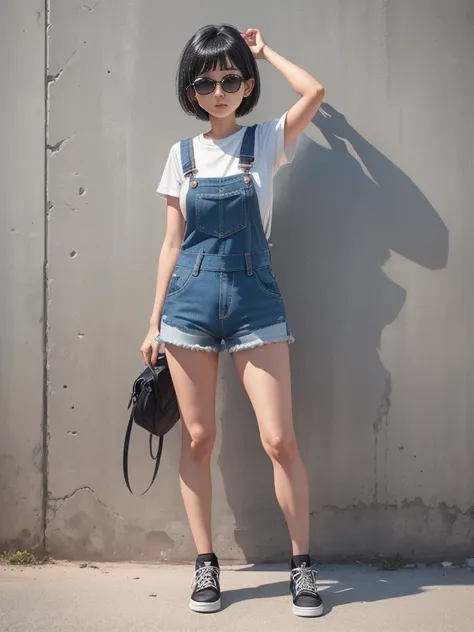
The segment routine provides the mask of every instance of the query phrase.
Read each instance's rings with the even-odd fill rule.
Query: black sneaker
[[[316,572],[312,566],[302,563],[301,566],[297,566],[291,570],[290,577],[290,588],[293,598],[293,614],[302,617],[317,617],[323,615],[323,605],[322,600],[317,590],[316,579]]]
[[[195,612],[206,613],[217,612],[221,607],[221,595],[219,579],[220,575],[219,563],[217,557],[213,554],[198,556],[196,563],[194,576],[192,584],[193,591],[190,602],[190,609]]]

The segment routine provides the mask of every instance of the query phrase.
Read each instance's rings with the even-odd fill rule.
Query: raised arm
[[[258,29],[247,29],[242,35],[249,46],[256,59],[263,59],[267,61],[283,74],[293,89],[300,95],[300,99],[289,110],[286,118],[285,131],[285,147],[301,134],[314,117],[324,98],[325,90],[321,83],[309,73],[283,57],[267,45]]]

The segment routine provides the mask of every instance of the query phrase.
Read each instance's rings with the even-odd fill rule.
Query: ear
[[[255,79],[251,78],[245,82],[244,97],[245,98],[249,97],[253,90],[255,86]]]

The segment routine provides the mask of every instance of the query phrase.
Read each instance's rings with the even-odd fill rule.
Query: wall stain
[[[408,561],[441,561],[445,559],[462,561],[466,555],[466,551],[474,548],[474,504],[464,510],[454,505],[449,505],[443,501],[434,506],[426,505],[419,496],[412,500],[405,499],[402,503],[383,504],[374,502],[370,503],[359,502],[341,507],[330,505],[323,505],[319,510],[311,512],[311,540],[317,542],[319,561],[337,562],[369,559],[375,555],[393,555],[400,554]]]

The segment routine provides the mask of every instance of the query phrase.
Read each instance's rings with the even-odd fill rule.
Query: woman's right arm
[[[158,356],[159,344],[153,339],[158,335],[162,310],[171,276],[175,267],[183,241],[185,221],[181,211],[178,197],[167,196],[167,226],[164,240],[159,257],[154,305],[150,319],[150,328],[140,350],[142,354],[145,364],[151,367],[155,364]]]

